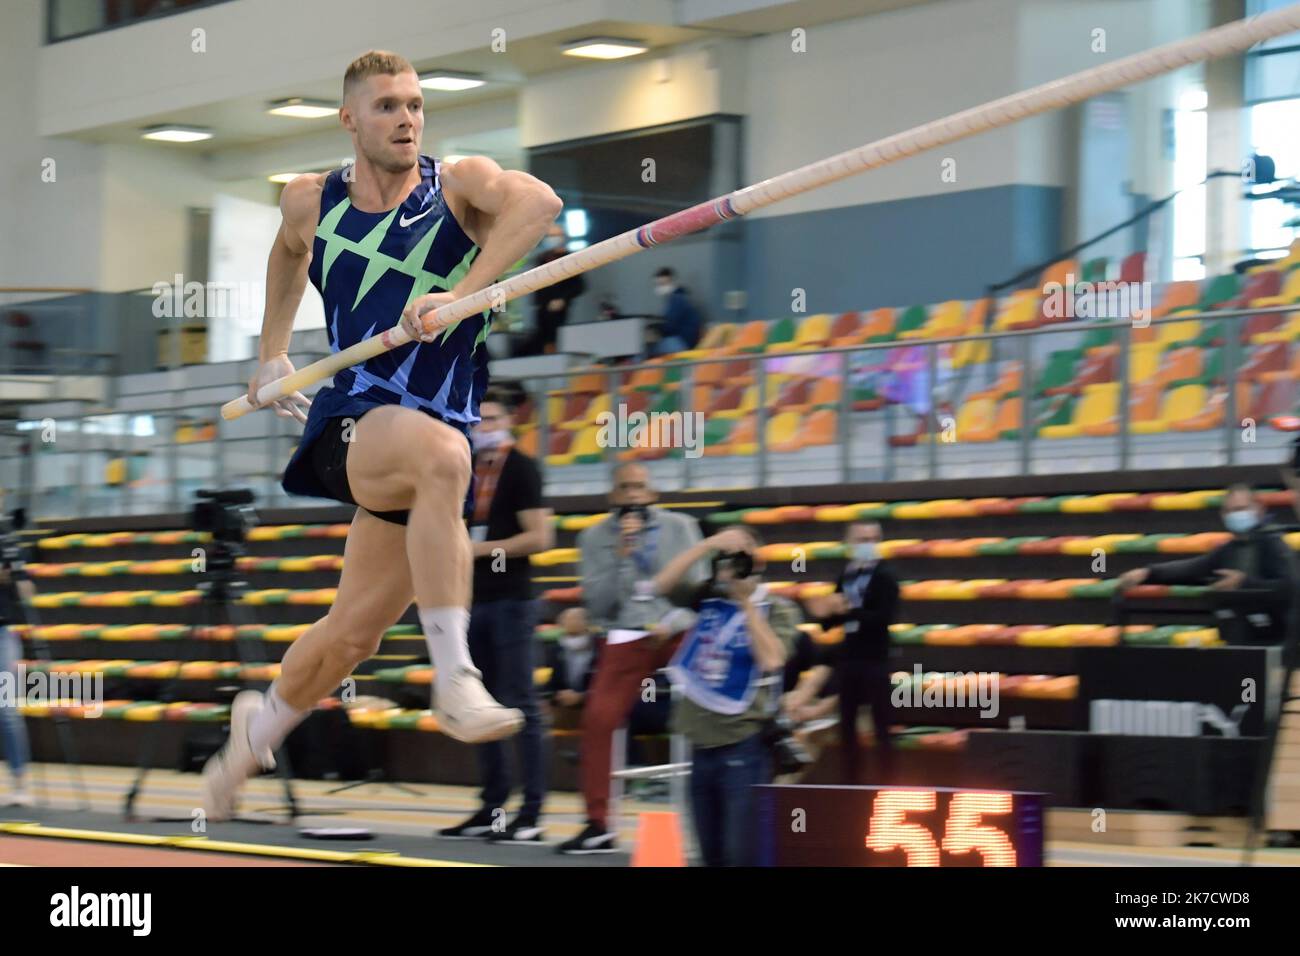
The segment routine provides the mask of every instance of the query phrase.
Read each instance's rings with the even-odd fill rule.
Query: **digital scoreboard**
[[[806,786],[758,786],[759,864],[769,866],[986,866],[1031,867],[1043,864],[1042,794],[1033,793],[949,788]]]

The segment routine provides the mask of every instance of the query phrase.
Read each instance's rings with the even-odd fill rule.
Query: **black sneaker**
[[[617,852],[616,835],[593,823],[589,822],[583,831],[573,838],[559,845],[557,852],[568,855],[585,855],[611,853]]]
[[[450,839],[482,839],[491,836],[494,818],[492,809],[481,809],[468,819],[457,825],[441,829],[436,833],[439,837]]]
[[[538,823],[536,818],[519,816],[507,826],[504,830],[491,832],[487,838],[489,842],[504,843],[533,844],[538,845],[542,844],[545,828]]]

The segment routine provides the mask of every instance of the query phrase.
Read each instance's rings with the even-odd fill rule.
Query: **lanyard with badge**
[[[849,598],[855,611],[859,610],[862,606],[866,590],[873,574],[873,569],[869,567],[862,567],[850,578],[845,581],[844,592]],[[844,630],[846,634],[858,632],[859,622],[855,619],[844,622]]]
[[[471,539],[475,542],[487,541],[488,524],[491,506],[504,463],[509,454],[510,446],[505,445],[497,449],[493,461],[480,471],[476,469],[475,507],[470,531]]]

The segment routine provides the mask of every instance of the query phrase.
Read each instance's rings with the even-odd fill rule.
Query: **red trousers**
[[[682,635],[657,644],[651,637],[612,646],[607,644],[602,650],[597,668],[584,702],[580,748],[580,778],[589,821],[606,828],[610,785],[612,739],[614,732],[626,722],[642,691],[642,682],[668,664],[680,643]]]

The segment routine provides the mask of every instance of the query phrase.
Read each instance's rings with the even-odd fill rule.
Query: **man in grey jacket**
[[[578,538],[584,604],[594,624],[606,632],[606,643],[584,705],[579,771],[589,820],[583,832],[559,847],[561,854],[611,853],[616,849],[614,836],[607,827],[613,733],[624,723],[637,700],[645,680],[669,662],[681,638],[660,623],[676,606],[687,603],[687,595],[709,574],[705,561],[699,561],[683,576],[675,591],[664,596],[656,593],[654,578],[672,559],[702,539],[698,524],[693,517],[653,506],[658,497],[650,483],[647,469],[642,464],[624,463],[616,469],[610,498],[611,512],[603,521],[584,530]]]

